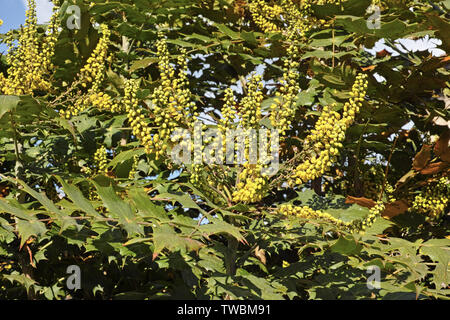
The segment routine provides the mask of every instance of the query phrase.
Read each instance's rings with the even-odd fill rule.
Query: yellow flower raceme
[[[266,191],[265,188],[267,184],[267,177],[261,175],[262,165],[249,164],[248,162],[243,165],[244,167],[242,171],[239,175],[240,180],[236,187],[237,190],[233,192],[233,201],[238,202],[251,203],[261,201]]]
[[[261,76],[257,75],[253,75],[250,80],[247,86],[247,94],[241,101],[240,106],[241,126],[244,128],[257,128],[261,119],[261,103],[263,99],[262,89]]]
[[[282,7],[276,4],[272,6],[268,5],[264,0],[252,0],[248,6],[252,16],[253,20],[258,27],[265,32],[275,32],[280,30],[277,25],[277,21],[279,20],[281,15],[283,11]]]
[[[93,84],[94,90],[97,89],[104,77],[106,66],[105,68],[105,63],[108,59],[108,47],[110,42],[109,38],[110,38],[111,33],[106,25],[101,25],[100,32],[102,35],[97,44],[94,50],[88,59],[85,65],[80,71],[79,80],[82,87],[86,87],[90,84]]]
[[[135,156],[134,154],[132,167],[129,173],[129,179],[132,180],[134,179],[137,172],[137,168],[139,163],[139,158],[136,154]]]
[[[103,146],[99,148],[94,155],[94,159],[97,173],[101,173],[105,174],[108,172],[107,167],[108,162],[107,157],[107,151],[105,147]]]
[[[343,113],[342,117],[338,112],[334,111],[329,107],[325,107],[314,128],[305,140],[305,150],[313,151],[316,156],[298,165],[293,176],[296,184],[301,184],[310,180],[320,177],[330,168],[337,157],[346,133],[347,128],[352,124],[359,109],[362,105],[367,88],[367,76],[363,74],[359,74],[352,88],[350,100],[344,104]]]
[[[425,191],[415,197],[411,210],[415,210],[420,213],[428,216],[427,219],[432,220],[437,220],[441,218],[445,213],[445,211],[449,203],[450,193],[450,179],[447,177],[441,177],[436,184],[427,187]]]
[[[66,110],[62,109],[60,111],[60,115],[68,119],[72,118],[82,112],[91,105],[100,109],[105,109],[113,112],[120,111],[121,109],[120,105],[111,97],[107,94],[101,92],[100,87],[105,75],[106,68],[105,63],[111,59],[108,56],[108,50],[110,31],[106,25],[101,25],[100,31],[102,35],[93,52],[92,52],[85,65],[80,71],[79,76],[79,82],[82,88],[89,88],[86,94],[77,93],[78,96],[73,104],[69,106]]]
[[[145,120],[144,121],[145,117],[139,105],[139,102],[136,96],[139,88],[139,82],[136,80],[128,80],[125,85],[125,92],[123,102],[125,110],[127,113],[128,120],[131,126],[133,135],[135,135],[139,140],[148,154],[154,151],[155,145],[158,141],[158,136],[155,134],[152,141],[151,129]]]
[[[350,227],[350,223],[347,223],[340,220],[327,213],[323,212],[319,210],[314,210],[307,206],[293,206],[290,204],[284,204],[278,209],[278,213],[288,216],[295,216],[299,218],[305,219],[309,219],[320,220],[326,221],[340,227],[344,227],[346,228]]]
[[[154,91],[152,95],[153,108],[153,112],[155,116],[155,123],[159,130],[154,136],[154,141],[156,156],[158,159],[166,150],[170,136],[176,128],[180,127],[192,129],[197,115],[195,103],[192,100],[192,95],[188,87],[187,72],[186,50],[182,49],[178,61],[179,71],[176,77],[176,70],[169,64],[169,53],[165,39],[162,39],[157,42],[157,55],[159,59],[158,65],[161,78],[161,84]]]
[[[362,220],[358,219],[351,222],[345,222],[335,217],[328,213],[318,210],[314,210],[307,206],[294,206],[290,204],[283,204],[277,209],[277,213],[282,214],[288,216],[295,216],[299,218],[306,219],[319,220],[327,222],[351,232],[357,232],[364,233],[366,229],[373,225],[376,218],[380,216],[382,211],[384,210],[385,206],[382,202],[378,202],[375,206],[370,209],[369,215]]]
[[[53,55],[58,33],[58,16],[57,7],[56,7],[46,34],[43,38],[38,34],[36,11],[36,4],[35,0],[28,0],[28,8],[26,12],[26,16],[25,25],[19,30],[19,37],[15,48],[12,37],[6,40],[9,47],[7,58],[7,62],[9,66],[7,73],[7,77],[1,76],[0,91],[7,95],[32,95],[35,90],[47,91],[51,88],[50,83],[47,79],[52,68],[51,59]]]
[[[284,60],[283,71],[283,77],[281,81],[281,89],[276,94],[275,102],[270,107],[270,120],[273,127],[279,129],[279,135],[283,138],[288,130],[295,115],[295,99],[300,89],[297,81],[298,75],[295,70],[299,66],[298,62],[294,60],[297,56],[295,46],[291,45],[287,51],[289,58]]]

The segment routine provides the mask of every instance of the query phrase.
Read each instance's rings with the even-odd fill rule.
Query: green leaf
[[[17,230],[19,234],[21,239],[20,246],[22,247],[25,242],[32,236],[38,237],[46,233],[47,231],[45,224],[41,222],[37,221],[27,221],[19,219],[18,218],[17,225]]]
[[[109,213],[112,217],[118,219],[120,224],[124,226],[129,235],[138,234],[143,234],[143,227],[136,222],[136,217],[133,210],[131,206],[117,195],[113,187],[114,181],[107,177],[99,175],[94,178],[93,183],[96,187],[97,191]]]
[[[120,152],[119,154],[114,157],[114,159],[109,162],[108,165],[109,168],[114,168],[119,164],[120,164],[130,159],[131,159],[135,156],[140,156],[146,152],[141,148],[138,149],[133,149]]]
[[[245,239],[241,234],[238,228],[221,220],[217,219],[213,219],[209,224],[207,224],[199,226],[198,230],[203,234],[209,235],[216,234],[228,234],[235,238],[236,239],[241,242],[246,243]]]
[[[164,208],[153,203],[149,198],[149,197],[145,191],[146,190],[134,188],[129,190],[129,194],[134,204],[138,210],[141,215],[146,218],[155,218],[161,221],[165,221],[170,220]]]
[[[83,211],[89,215],[93,217],[99,218],[103,218],[102,217],[94,208],[88,200],[84,197],[82,193],[76,186],[68,184],[64,179],[58,176],[56,176],[57,180],[61,183],[64,193],[71,199],[76,206]]]
[[[218,30],[229,37],[234,40],[240,39],[240,37],[239,33],[232,30],[228,27],[223,24],[217,24],[216,26]]]
[[[163,249],[167,249],[172,251],[185,250],[194,251],[198,251],[203,245],[202,243],[196,240],[178,235],[172,228],[167,225],[163,225],[160,227],[155,227],[153,235],[154,249],[153,257],[155,258]]]
[[[20,100],[21,99],[17,96],[5,95],[0,95],[0,120],[7,112],[14,111],[18,104]]]
[[[342,236],[330,247],[331,251],[339,253],[345,255],[352,255],[357,254],[361,251],[362,247],[361,245],[356,242],[354,238],[349,239]]]
[[[130,72],[133,72],[139,69],[143,69],[146,68],[151,65],[158,62],[158,58],[154,57],[149,57],[151,58],[145,58],[141,60],[134,61],[130,68]]]

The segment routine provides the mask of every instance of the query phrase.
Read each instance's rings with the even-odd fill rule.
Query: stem
[[[385,187],[387,179],[388,171],[389,173],[389,168],[392,156],[395,149],[396,144],[400,136],[400,134],[398,134],[393,143],[393,145],[390,151],[390,152],[384,175],[383,183],[381,192],[379,196],[379,197],[380,202],[385,191]]]

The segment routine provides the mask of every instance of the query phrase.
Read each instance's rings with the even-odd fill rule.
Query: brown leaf
[[[388,50],[383,49],[383,50],[376,52],[376,57],[378,58],[382,58],[389,55],[389,56],[391,55],[390,52],[386,51]]]
[[[265,252],[264,250],[259,248],[259,246],[256,247],[254,252],[256,257],[265,265],[266,263],[266,259]]]
[[[417,153],[413,161],[413,168],[414,170],[419,171],[424,168],[430,160],[431,156],[431,146],[429,145],[423,145],[422,149]]]
[[[385,218],[391,218],[401,214],[405,213],[409,207],[407,202],[404,200],[398,200],[396,201],[391,203],[385,204],[385,208],[381,215]]]
[[[363,207],[371,208],[375,206],[376,204],[377,203],[373,200],[364,197],[356,198],[358,197],[347,196],[345,203],[349,204],[353,204],[355,203]]]
[[[433,163],[429,165],[425,168],[420,171],[421,174],[424,175],[432,175],[440,172],[447,168],[449,165],[449,163],[443,162],[436,162],[438,163]]]
[[[436,155],[436,156],[440,157],[443,161],[450,162],[450,148],[449,144],[450,138],[450,128],[443,133],[442,134],[436,143],[434,147],[434,151]]]
[[[376,65],[372,65],[370,66],[361,68],[362,71],[371,71],[375,69],[376,67]]]

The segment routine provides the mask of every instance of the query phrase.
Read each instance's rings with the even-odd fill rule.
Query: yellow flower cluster
[[[175,75],[176,71],[169,63],[169,53],[166,40],[162,39],[157,42],[157,55],[159,59],[158,65],[161,78],[161,84],[154,91],[152,95],[153,108],[153,112],[155,116],[155,124],[159,129],[158,133],[154,135],[154,142],[157,158],[163,154],[167,148],[167,144],[174,129],[178,127],[184,127],[193,128],[195,118],[198,114],[196,111],[196,106],[192,99],[191,93],[188,88],[186,51],[182,48],[178,60],[179,71],[177,76]]]
[[[367,76],[363,74],[359,74],[356,79],[350,94],[352,96],[349,101],[345,103],[342,116],[337,112],[332,110],[327,106],[323,108],[323,111],[314,128],[305,140],[305,150],[312,151],[313,155],[310,159],[298,165],[293,176],[296,184],[301,184],[307,181],[320,177],[330,168],[337,157],[346,133],[347,128],[352,124],[359,109],[362,105],[367,88]]]
[[[97,91],[100,84],[104,77],[106,67],[105,66],[105,62],[108,61],[108,48],[110,41],[110,37],[111,33],[106,25],[102,24],[100,27],[100,32],[102,35],[90,57],[88,59],[84,67],[80,70],[79,79],[81,86],[85,88],[92,83],[92,89],[95,93]]]
[[[284,10],[284,14],[288,23],[288,30],[295,35],[297,35],[302,38],[309,31],[314,27],[317,23],[316,19],[312,16],[311,4],[310,0],[305,1],[301,1],[299,5],[295,4],[292,0],[282,0],[282,6]]]
[[[106,25],[101,25],[100,31],[102,35],[94,50],[88,59],[84,67],[80,70],[79,77],[79,82],[82,88],[86,88],[91,84],[86,95],[82,95],[77,97],[72,105],[69,105],[66,110],[60,109],[60,115],[65,118],[69,119],[79,114],[91,105],[103,109],[109,110],[112,112],[120,111],[121,109],[119,104],[112,99],[108,94],[100,92],[100,86],[104,77],[106,68],[105,63],[106,61],[110,61],[110,57],[107,56],[108,52],[109,38],[111,33]]]
[[[261,164],[263,159],[259,159],[257,164],[253,164],[249,162],[250,141],[249,134],[246,134],[247,130],[259,128],[262,116],[261,109],[261,103],[263,99],[262,89],[261,76],[257,75],[252,75],[249,80],[247,87],[247,95],[241,99],[239,111],[236,113],[232,105],[234,104],[234,98],[230,89],[225,96],[224,116],[220,127],[222,131],[228,127],[231,127],[233,121],[236,116],[240,119],[239,124],[245,137],[244,157],[246,161],[243,165],[243,170],[239,173],[236,188],[232,195],[232,200],[235,202],[251,203],[261,201],[266,191],[266,186],[269,179],[261,174],[263,167]]]
[[[284,204],[280,206],[277,210],[278,213],[288,216],[295,216],[299,218],[306,219],[321,220],[332,224],[345,230],[352,232],[357,232],[364,233],[366,229],[373,225],[376,218],[380,216],[386,206],[382,202],[378,202],[375,206],[371,208],[368,216],[361,220],[359,219],[349,222],[345,222],[335,217],[328,213],[318,210],[314,210],[307,206],[294,206],[290,204]]]
[[[263,99],[261,77],[260,75],[252,75],[248,83],[247,88],[247,93],[245,97],[241,100],[240,110],[241,120],[241,124],[243,128],[258,128],[261,117],[261,103]]]
[[[290,128],[291,122],[295,115],[295,99],[300,89],[297,79],[299,75],[294,71],[298,68],[299,64],[295,59],[297,58],[296,48],[293,44],[287,49],[288,58],[284,60],[283,71],[283,76],[281,80],[281,87],[276,93],[276,97],[273,104],[270,107],[270,117],[271,125],[279,130],[279,134],[282,138]]]
[[[352,222],[350,228],[350,230],[357,232],[364,233],[366,229],[370,228],[373,224],[375,220],[379,217],[384,210],[385,209],[385,205],[382,201],[378,201],[375,206],[370,209],[370,213],[369,214],[365,219],[361,220],[357,220]]]
[[[144,119],[146,118],[142,113],[142,108],[139,107],[139,101],[137,98],[137,94],[139,87],[139,81],[131,79],[126,82],[124,95],[123,102],[127,115],[128,121],[132,129],[132,133],[140,141],[144,148],[147,153],[151,153],[154,149],[154,143],[152,139],[151,130],[147,123]],[[159,141],[156,133],[153,138],[157,142]]]
[[[139,163],[139,157],[136,155],[134,155],[133,159],[133,163],[131,169],[129,173],[129,179],[132,180],[134,179],[137,172],[137,168]]]
[[[427,219],[430,220],[437,220],[441,218],[445,213],[449,203],[450,193],[450,179],[447,177],[441,177],[436,184],[432,186],[428,186],[424,192],[416,196],[413,203],[412,208],[413,209],[420,213],[428,216]]]
[[[106,93],[104,93],[99,91],[97,92],[93,92],[89,95],[88,96],[90,104],[95,107],[101,110],[107,110],[111,112],[118,112],[122,111],[122,105],[118,102],[114,100],[111,96]]]
[[[254,0],[249,2],[248,6],[254,22],[259,28],[265,32],[275,32],[279,31],[277,24],[277,22],[280,18],[283,12],[283,8],[276,4],[272,6],[268,5],[265,0]]]
[[[97,173],[102,174],[106,174],[108,171],[107,167],[108,165],[107,155],[107,151],[105,147],[103,146],[98,149],[97,150],[94,155],[94,159],[96,170]]]
[[[1,261],[0,264],[0,271],[3,272],[5,270],[11,270],[14,264],[14,261],[10,260],[11,261]],[[1,19],[0,21],[1,22]],[[0,24],[1,26],[1,23]]]
[[[234,99],[234,95],[232,90],[231,88],[227,88],[224,93],[225,94],[224,99],[224,104],[221,111],[222,115],[222,117],[219,122],[218,127],[220,131],[224,134],[226,133],[226,129],[231,128],[237,116],[236,108],[235,107],[236,103]]]
[[[233,201],[236,202],[252,203],[261,201],[265,193],[265,188],[267,184],[267,177],[263,177],[261,174],[262,166],[258,164],[251,164],[247,163],[244,163],[242,172],[239,175],[239,181],[236,187],[236,191],[233,192]]]
[[[314,210],[307,206],[294,206],[290,204],[285,204],[280,206],[278,210],[279,213],[288,216],[295,216],[299,218],[306,219],[322,220],[333,224],[339,227],[348,228],[351,226],[351,223],[348,223],[336,218],[328,213],[318,210]]]
[[[38,33],[36,11],[36,4],[35,0],[28,0],[28,8],[26,12],[26,16],[25,25],[20,29],[17,47],[14,48],[12,36],[6,40],[9,47],[9,52],[7,56],[7,62],[9,66],[6,79],[2,74],[0,77],[0,92],[9,95],[32,95],[35,90],[47,91],[51,88],[50,83],[47,79],[52,67],[51,58],[53,55],[58,33],[57,23],[58,19],[57,9],[55,9],[48,29],[48,33],[42,42]]]

